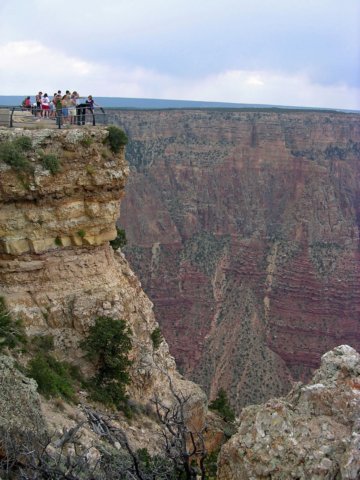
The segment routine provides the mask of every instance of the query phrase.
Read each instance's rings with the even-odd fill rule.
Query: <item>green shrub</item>
[[[21,151],[28,151],[32,149],[32,141],[30,137],[24,136],[19,136],[21,137],[17,137],[14,141],[15,145],[19,147]]]
[[[205,468],[208,480],[216,480],[217,470],[217,461],[220,450],[220,448],[218,449],[213,451],[206,456],[205,461]]]
[[[61,170],[61,164],[59,159],[56,155],[52,154],[43,154],[41,158],[43,165],[43,166],[47,171],[48,169],[53,176]]]
[[[126,399],[125,386],[130,383],[130,378],[128,373],[128,369],[132,362],[128,358],[128,354],[132,347],[131,338],[130,339],[131,332],[124,320],[115,320],[109,317],[98,317],[94,326],[90,327],[88,336],[81,342],[80,346],[86,353],[87,358],[95,363],[96,373],[91,382],[91,389],[93,398],[108,405],[113,405],[117,408],[123,408],[126,403]]]
[[[79,237],[83,238],[87,235],[86,234],[85,230],[81,229],[77,232],[77,233]]]
[[[20,320],[13,320],[10,313],[6,308],[4,298],[0,296],[0,352],[7,347],[11,349],[22,343],[26,343],[26,339],[24,329]]]
[[[127,243],[126,235],[125,230],[118,227],[116,227],[117,233],[117,235],[115,239],[111,241],[110,242],[111,247],[115,250],[116,250],[125,246]]]
[[[121,147],[127,144],[128,142],[128,138],[123,130],[122,131],[119,127],[111,125],[107,129],[109,133],[107,140],[110,146],[110,148],[114,153],[118,153],[120,151]]]
[[[25,156],[23,152],[23,148],[19,139],[22,138],[28,138],[26,137],[19,137],[18,141],[7,141],[0,143],[0,160],[4,162],[10,166],[17,171],[26,172],[28,173],[34,170],[30,162]]]
[[[85,147],[89,147],[93,142],[94,141],[93,138],[89,137],[85,137],[81,139],[79,143],[81,144],[81,146]]]
[[[32,358],[28,364],[26,374],[30,377],[35,379],[38,385],[38,391],[47,398],[52,397],[61,397],[71,401],[75,400],[75,384],[84,384],[84,380],[78,367],[70,363],[63,361],[59,361],[50,353],[54,348],[54,339],[52,335],[32,336],[31,347]]]
[[[54,241],[55,245],[60,246],[64,245],[62,243],[61,237],[57,236]]]
[[[36,380],[39,392],[43,394],[47,398],[60,396],[73,401],[75,398],[74,381],[71,375],[69,363],[57,361],[51,354],[39,351],[30,361],[28,367],[28,376]]]
[[[43,335],[41,336],[36,336],[32,337],[32,343],[34,348],[42,352],[47,353],[50,351],[54,350],[54,339],[52,335]]]
[[[152,332],[150,336],[151,336],[152,343],[153,345],[153,349],[156,350],[158,349],[163,340],[163,336],[159,327],[156,327]]]
[[[94,175],[96,171],[94,166],[90,164],[88,164],[88,166],[87,164],[85,168],[87,173],[87,174],[92,175]]]
[[[209,408],[217,411],[226,422],[233,422],[235,419],[235,414],[231,407],[226,393],[224,389],[220,388],[217,395],[216,399],[210,403]]]

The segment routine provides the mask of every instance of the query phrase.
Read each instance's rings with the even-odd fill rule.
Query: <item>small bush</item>
[[[153,344],[153,349],[156,350],[158,349],[161,344],[163,340],[163,336],[159,327],[156,327],[152,332],[150,336]]]
[[[22,343],[26,343],[26,339],[24,329],[20,320],[13,320],[10,313],[7,309],[3,297],[0,297],[0,352],[7,347],[11,349]]]
[[[19,140],[17,141],[8,141],[0,143],[0,160],[7,164],[17,171],[26,172],[28,173],[34,170],[30,162],[25,156],[23,152],[23,147],[19,144]],[[28,138],[26,137],[18,137],[21,138]]]
[[[81,139],[79,143],[81,144],[81,146],[85,147],[85,148],[90,146],[93,142],[94,141],[93,138],[89,137],[85,137]]]
[[[32,357],[27,366],[26,374],[30,377],[35,379],[38,385],[38,391],[47,398],[54,397],[61,397],[67,400],[75,401],[75,384],[84,384],[84,380],[78,367],[70,363],[63,361],[59,361],[50,353],[54,348],[54,339],[52,335],[32,336],[31,347],[31,351]]]
[[[52,335],[44,335],[40,336],[36,336],[32,338],[32,343],[36,350],[38,350],[42,352],[47,353],[50,351],[54,350],[54,339]]]
[[[55,245],[60,246],[64,245],[62,243],[61,237],[57,236],[54,241]]]
[[[226,422],[233,422],[235,419],[235,414],[231,407],[225,390],[221,388],[218,392],[216,399],[211,402],[209,408],[217,411]]]
[[[44,154],[41,158],[43,165],[43,166],[47,171],[48,169],[53,176],[61,170],[61,165],[60,161],[56,155],[52,154]]]
[[[128,138],[123,130],[116,126],[109,126],[107,129],[109,133],[107,140],[110,146],[110,148],[114,153],[118,153],[120,151],[121,147],[127,144],[128,142]]]
[[[75,398],[74,382],[69,371],[69,365],[65,362],[60,362],[48,353],[38,352],[30,361],[28,367],[28,374],[31,378],[35,379],[38,385],[38,390],[47,398],[60,396],[73,401]]]
[[[217,470],[217,461],[220,449],[213,451],[206,456],[205,461],[205,468],[208,480],[216,480]]]
[[[91,388],[93,398],[105,404],[112,405],[119,409],[126,407],[126,399],[125,386],[130,383],[130,378],[128,373],[128,369],[132,362],[128,358],[128,354],[132,347],[131,338],[130,339],[131,332],[124,320],[116,320],[109,317],[98,317],[94,326],[90,327],[88,337],[79,345],[86,353],[87,358],[95,363],[97,372],[91,381]]]
[[[86,234],[85,230],[81,229],[77,232],[77,233],[80,238],[84,238],[86,235]]]
[[[93,165],[89,164],[85,166],[87,174],[92,175],[94,175],[96,171]]]
[[[17,137],[14,141],[15,145],[19,147],[21,151],[28,151],[32,149],[32,141],[30,137],[24,136],[19,136],[21,137]]]
[[[125,246],[127,243],[126,235],[125,230],[118,227],[116,227],[117,233],[117,235],[115,239],[111,241],[110,242],[111,247],[115,250],[116,250]]]

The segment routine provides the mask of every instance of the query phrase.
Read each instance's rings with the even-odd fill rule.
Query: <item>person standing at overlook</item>
[[[76,106],[78,103],[79,94],[75,91],[73,91],[72,95],[71,93],[70,102],[69,112],[70,118],[70,124],[76,124],[76,114],[77,116]]]
[[[27,96],[22,103],[22,105],[23,109],[27,110],[31,110],[32,107],[31,102],[30,96]]]
[[[94,105],[99,106],[94,100],[92,96],[93,95],[89,95],[85,103],[87,104],[87,108],[93,113],[94,109]]]
[[[63,123],[62,114],[62,99],[60,94],[56,94],[56,95],[53,101],[54,102],[56,115],[57,123],[58,125]]]
[[[66,94],[62,97],[62,106],[63,124],[68,123],[69,111],[69,107],[71,107],[71,103],[70,92],[66,90]]]
[[[36,104],[36,116],[42,116],[42,108],[41,110],[42,102],[41,104],[42,97],[42,93],[43,92],[39,91],[35,98]]]
[[[49,118],[50,102],[48,95],[45,93],[41,100],[41,106],[43,114],[43,115],[45,118]]]

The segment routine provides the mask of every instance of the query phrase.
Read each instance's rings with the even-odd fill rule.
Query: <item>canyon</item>
[[[246,405],[287,393],[293,381],[308,381],[326,351],[345,343],[360,350],[359,234],[360,218],[360,118],[358,114],[326,111],[246,110],[214,110],[157,110],[152,111],[108,110],[109,120],[124,129],[129,138],[126,153],[130,174],[123,199],[119,226],[125,228],[128,242],[124,252],[153,303],[156,317],[179,367],[186,377],[198,382],[213,399],[221,387],[226,390],[234,407],[239,411]]]

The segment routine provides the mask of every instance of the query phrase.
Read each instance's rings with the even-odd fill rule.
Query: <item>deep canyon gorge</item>
[[[154,304],[155,314],[178,365],[187,377],[199,383],[213,399],[219,389],[224,387],[237,411],[249,403],[260,403],[272,396],[287,393],[293,380],[309,380],[313,370],[319,366],[321,355],[333,347],[345,343],[360,350],[359,230],[360,220],[360,120],[357,114],[321,111],[268,111],[211,110],[109,111],[110,121],[122,127],[130,138],[125,152],[131,172],[123,201],[119,225],[125,229],[128,241],[125,254]]]

